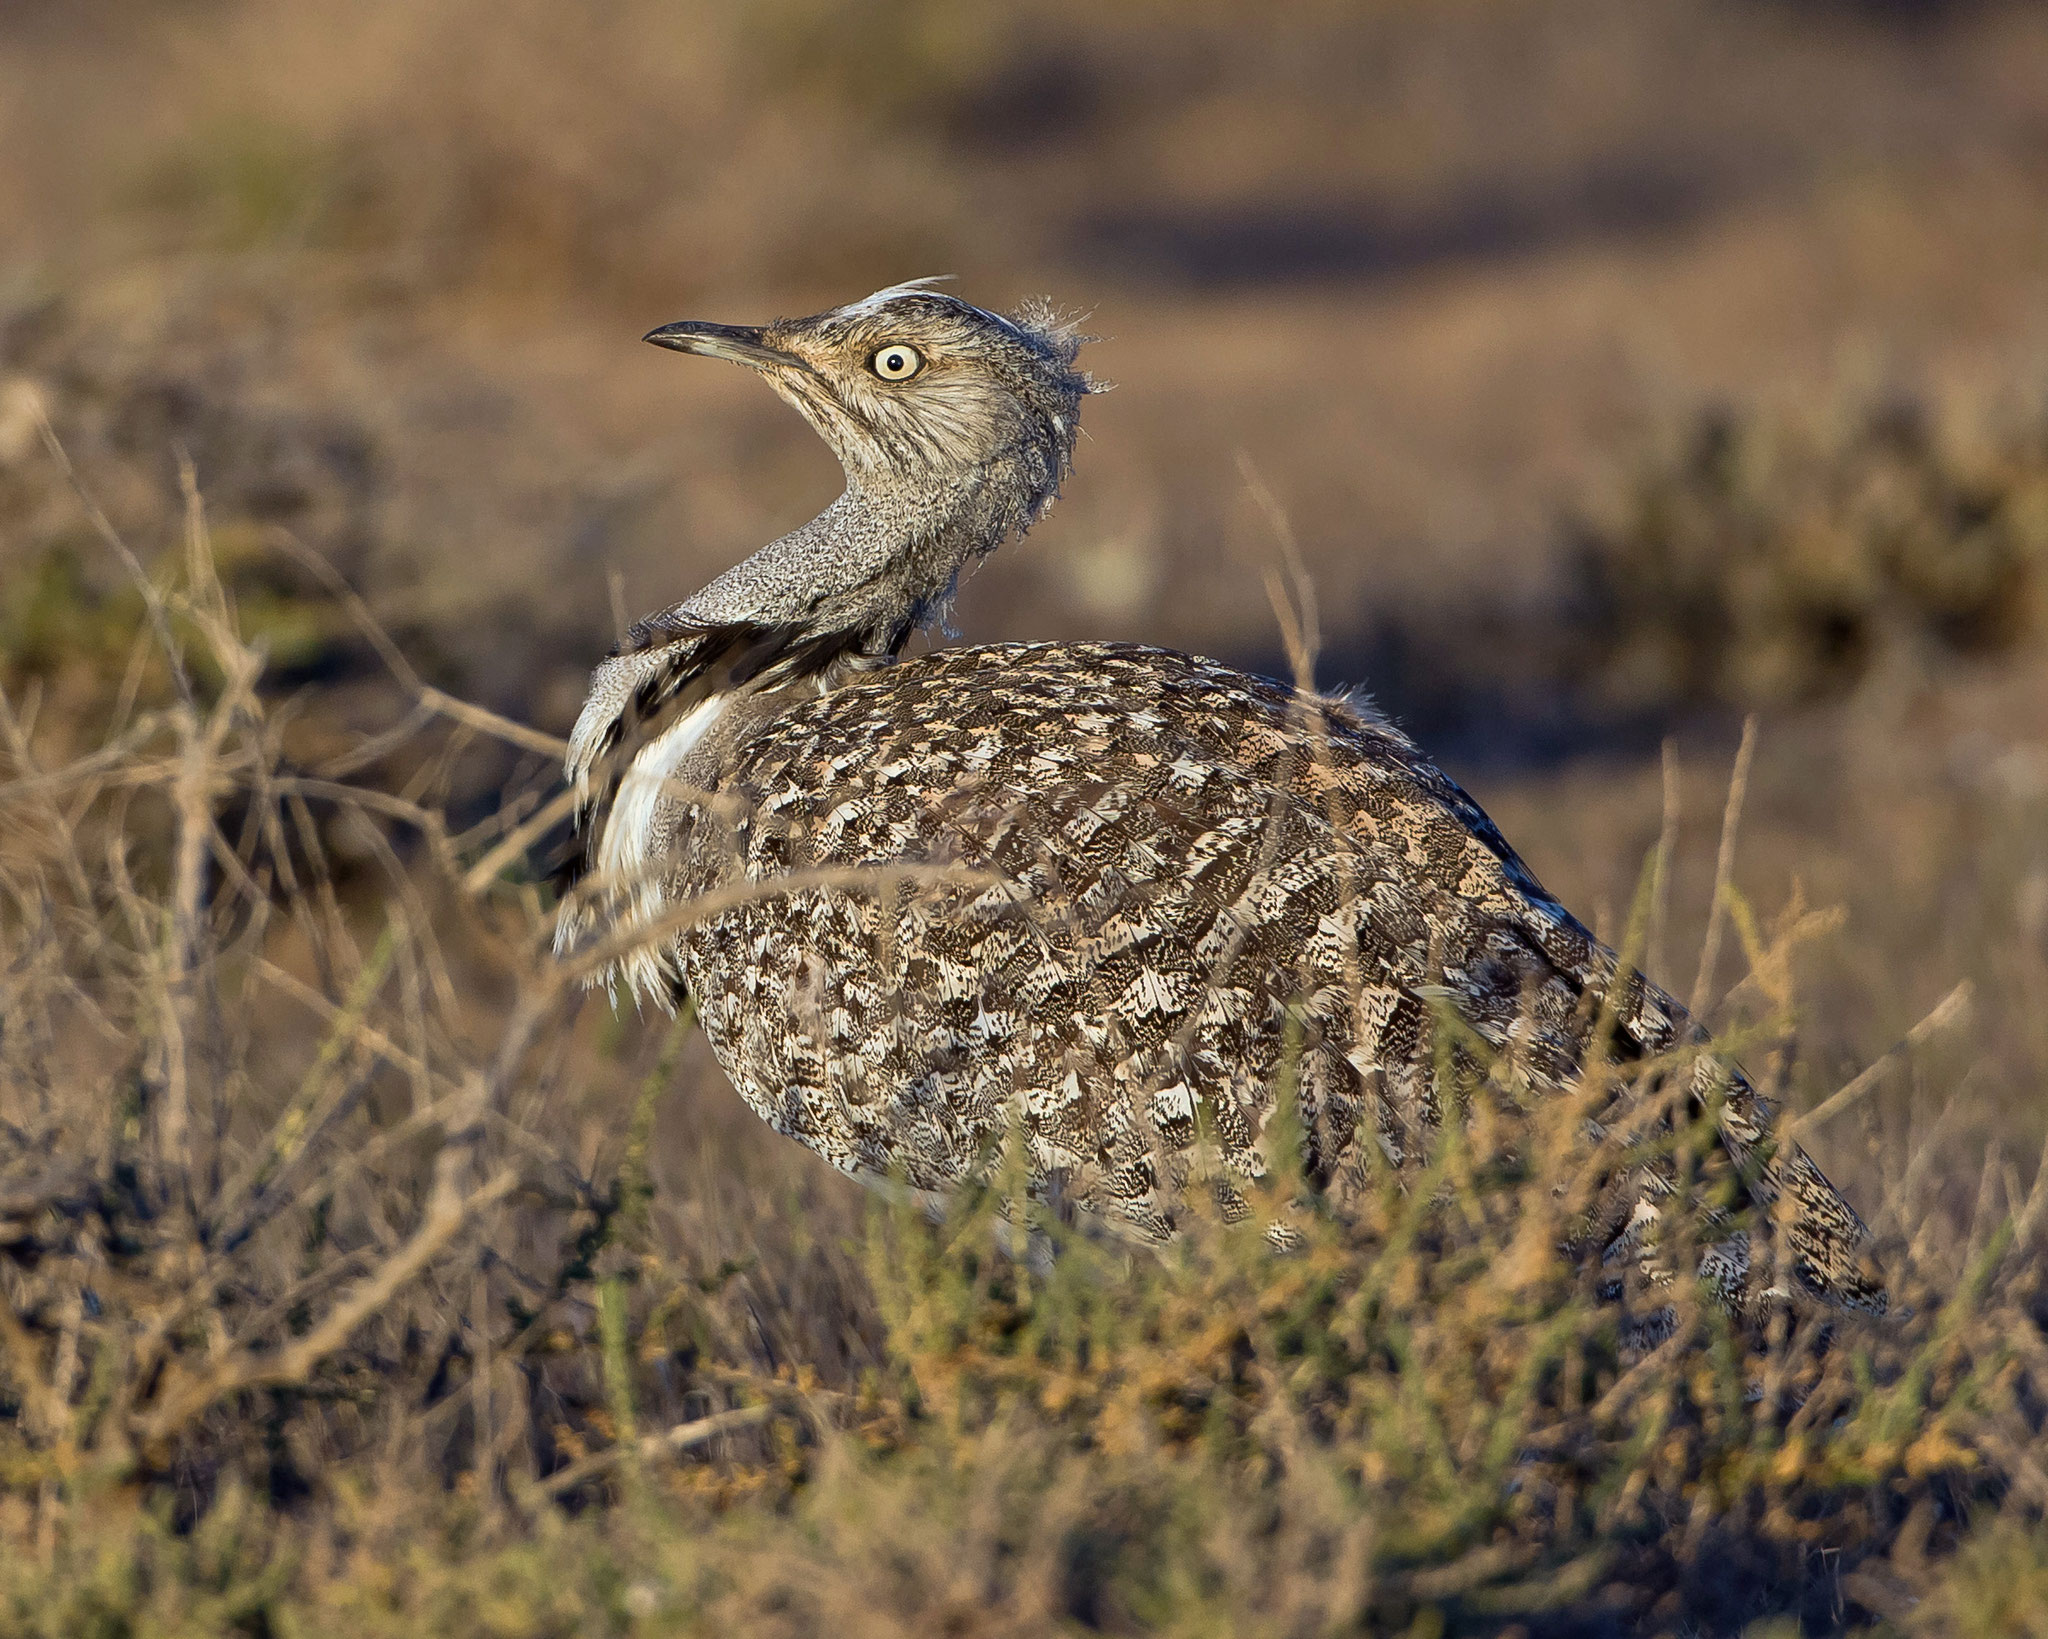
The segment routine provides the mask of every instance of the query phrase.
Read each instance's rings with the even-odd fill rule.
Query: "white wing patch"
[[[661,805],[680,766],[707,733],[731,697],[717,692],[705,698],[640,750],[622,776],[606,813],[593,859],[610,912],[603,919],[613,931],[643,928],[658,920],[669,904],[668,873],[656,852],[662,829]],[[670,1005],[668,939],[641,944],[601,977],[609,992],[622,975],[636,1000],[651,998],[665,1007]],[[572,740],[568,774],[587,799],[588,777],[597,755],[595,749],[615,712],[596,723],[579,722]],[[558,954],[567,950],[594,922],[588,907],[576,912],[566,908],[555,937]]]
[[[727,694],[710,695],[637,753],[623,777],[607,817],[597,853],[598,869],[621,881],[643,873],[648,863],[657,809],[667,784],[688,753],[699,743],[727,702]]]
[[[625,773],[606,818],[597,853],[599,871],[630,898],[613,925],[624,931],[656,922],[668,904],[667,873],[654,855],[660,804],[677,769],[710,728],[730,698],[723,693],[709,696],[641,750]],[[666,1004],[667,940],[646,942],[620,961],[619,967],[636,999],[653,998]]]

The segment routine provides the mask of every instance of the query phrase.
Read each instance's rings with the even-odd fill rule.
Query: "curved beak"
[[[650,331],[643,339],[652,344],[679,351],[741,364],[757,370],[772,367],[810,368],[800,357],[765,343],[763,330],[758,327],[734,326],[701,321],[678,321]]]

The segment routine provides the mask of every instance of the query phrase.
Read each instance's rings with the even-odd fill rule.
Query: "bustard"
[[[691,994],[719,1063],[757,1115],[855,1177],[943,1198],[1022,1130],[1032,1194],[1146,1241],[1170,1236],[1198,1160],[1226,1215],[1249,1210],[1239,1185],[1262,1174],[1277,1087],[1293,1088],[1305,1175],[1340,1200],[1380,1164],[1412,1162],[1441,1113],[1431,1002],[1445,1000],[1482,1039],[1520,1053],[1538,1085],[1570,1085],[1606,1004],[1622,1054],[1659,1054],[1692,1028],[1676,1002],[1630,973],[1539,885],[1478,806],[1390,724],[1356,702],[1311,696],[1197,657],[1131,644],[998,644],[899,658],[911,634],[943,612],[963,571],[1042,515],[1066,476],[1089,378],[1075,366],[1081,337],[1041,304],[1005,318],[914,281],[815,316],[751,327],[675,322],[646,340],[753,369],[824,437],[845,468],[845,492],[821,514],[630,633],[596,672],[566,763],[580,794],[587,881],[565,906],[557,945],[573,947],[593,926],[651,935],[604,976],[666,1005]],[[1845,1306],[1881,1309],[1883,1290],[1861,1270],[1859,1218],[1801,1150],[1772,1146],[1771,1109],[1734,1068],[1702,1056],[1697,1094],[1725,1091],[1719,1133],[1760,1199],[1779,1200],[1799,1286]],[[1593,1234],[1612,1262],[1642,1244],[1665,1187],[1642,1170]],[[1724,1283],[1745,1278],[1747,1241],[1736,1233],[1707,1255]],[[789,891],[733,889],[789,876]]]

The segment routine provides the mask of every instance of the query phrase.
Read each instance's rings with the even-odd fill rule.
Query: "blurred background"
[[[1843,906],[1848,934],[1813,957],[1805,1096],[1820,1097],[1969,977],[1992,1027],[1914,1077],[1979,1087],[1973,1116],[2033,1169],[2048,1043],[2048,677],[2040,666],[2048,549],[2048,11],[2036,5],[1896,0],[1052,0],[1036,5],[910,0],[354,0],[10,0],[0,11],[0,642],[9,689],[36,688],[43,734],[88,721],[120,679],[138,607],[41,435],[44,410],[86,489],[146,560],[179,540],[178,457],[191,458],[245,624],[267,640],[296,736],[329,745],[393,718],[387,679],[328,592],[279,548],[284,535],[316,548],[361,592],[429,680],[560,733],[618,622],[674,601],[831,499],[839,476],[823,446],[753,379],[639,345],[655,323],[809,312],[922,273],[994,308],[1040,292],[1087,316],[1089,366],[1117,389],[1093,401],[1068,497],[967,586],[954,618],[967,639],[1125,637],[1285,669],[1259,574],[1276,549],[1241,456],[1282,506],[1319,593],[1324,685],[1364,685],[1476,791],[1556,890],[1611,931],[1666,809],[1659,742],[1675,735],[1678,871],[1659,975],[1685,990],[1707,901],[1729,757],[1745,710],[1764,717],[1741,879],[1762,906]],[[1814,1141],[1836,1168],[1876,1167],[1946,1104],[1905,1087],[1863,1135]],[[484,804],[510,771],[479,751],[464,777]]]

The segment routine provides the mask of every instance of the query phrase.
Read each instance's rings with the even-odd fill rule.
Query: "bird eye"
[[[924,361],[919,352],[906,344],[891,344],[880,348],[870,361],[870,366],[876,375],[885,380],[895,382],[909,379],[921,369]]]

